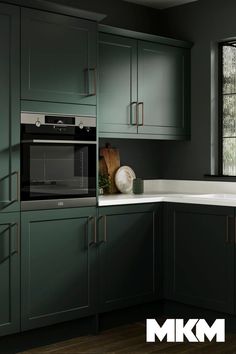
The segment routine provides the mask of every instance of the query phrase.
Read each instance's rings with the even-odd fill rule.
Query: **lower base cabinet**
[[[22,212],[22,238],[21,283],[22,330],[31,329],[102,312],[156,300],[158,296],[158,264],[159,220],[160,206],[152,204],[147,205],[125,206],[101,208],[82,208],[59,210]]]
[[[90,207],[85,208],[78,208],[59,210],[50,210],[22,212],[22,249],[21,272],[22,291],[21,296],[22,316],[22,330],[45,326],[53,323],[66,321],[88,315],[94,312],[94,303],[93,290],[96,285],[96,248],[94,245],[96,214],[96,208]]]
[[[91,207],[21,212],[21,243],[19,233],[20,213],[0,213],[0,336],[12,333],[97,314],[157,300],[161,298],[225,313],[235,314],[235,245],[236,241],[235,230],[235,208],[205,205],[170,203],[100,207]],[[21,291],[20,288],[20,270],[21,272]]]
[[[235,282],[234,275],[235,220],[235,209],[228,207],[186,204],[180,204],[170,203],[165,206],[164,213],[165,217],[164,222],[166,229],[163,236],[164,272],[164,297],[168,299],[200,307],[228,313],[234,313],[234,286]]]
[[[157,300],[158,296],[158,253],[159,231],[160,225],[159,221],[160,207],[156,204],[147,204],[145,205],[115,206],[111,207],[100,207],[98,219],[99,231],[99,273],[100,295],[100,312],[107,311],[145,302]]]
[[[20,236],[19,232],[20,224],[20,213],[1,213],[0,216],[0,336],[18,332],[20,329],[20,259]]]

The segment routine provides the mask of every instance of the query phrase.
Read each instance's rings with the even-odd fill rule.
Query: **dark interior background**
[[[201,179],[207,174],[211,172],[211,163],[213,164],[217,154],[217,148],[211,139],[211,131],[214,132],[214,126],[217,125],[218,116],[217,111],[217,92],[216,87],[212,81],[215,75],[211,74],[215,63],[217,64],[216,52],[218,42],[231,38],[236,38],[236,23],[235,19],[236,9],[236,0],[230,0],[224,1],[220,0],[200,0],[190,4],[163,11],[162,13],[164,25],[162,34],[169,36],[174,36],[192,41],[194,43],[191,54],[191,142],[159,142],[158,150],[162,156],[160,169],[162,178]],[[214,121],[211,128],[211,114]],[[215,74],[217,74],[217,65],[216,70]]]
[[[213,55],[218,42],[229,38],[236,37],[236,0],[203,0],[165,10],[159,11],[142,6],[131,4],[118,0],[101,0],[97,1],[85,0],[49,0],[56,2],[74,6],[79,8],[102,13],[107,15],[103,23],[119,27],[192,41],[193,43],[191,65],[191,141],[167,141],[109,139],[101,139],[99,143],[103,146],[108,140],[114,146],[120,149],[122,163],[132,166],[138,175],[144,178],[191,179],[205,179],[204,175],[215,171],[214,159],[217,159],[217,148],[211,138],[211,122],[213,118],[212,132],[217,124],[217,110],[213,113],[217,106],[217,98],[213,94],[218,88],[211,83],[211,73],[215,59]]]

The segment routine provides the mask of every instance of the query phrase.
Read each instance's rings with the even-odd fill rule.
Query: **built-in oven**
[[[21,206],[22,210],[46,209],[62,207],[91,206],[96,204],[96,117],[88,117],[22,112],[21,115]]]

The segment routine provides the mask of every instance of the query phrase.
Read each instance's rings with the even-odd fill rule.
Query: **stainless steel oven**
[[[54,208],[84,206],[96,205],[96,117],[87,117],[21,112],[21,206],[22,210],[46,209]]]

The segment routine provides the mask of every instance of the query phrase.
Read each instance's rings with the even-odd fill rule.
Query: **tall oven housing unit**
[[[45,209],[65,207],[70,207],[89,206],[96,205],[96,117],[88,116],[77,116],[60,114],[23,112],[21,114],[21,210]]]

